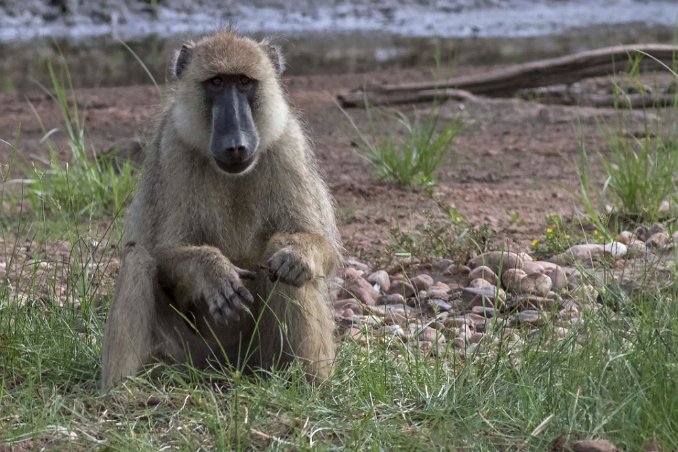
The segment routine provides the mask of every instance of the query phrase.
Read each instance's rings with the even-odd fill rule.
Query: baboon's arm
[[[242,311],[246,311],[253,301],[253,297],[242,283],[241,278],[250,278],[255,275],[251,272],[238,268],[229,261],[218,248],[207,246],[179,246],[155,249],[153,254],[158,265],[158,278],[161,285],[172,293],[175,302],[181,311],[185,311],[191,304],[203,302],[207,303],[210,313],[218,320],[226,322],[233,316],[238,317]]]
[[[272,280],[280,279],[282,282],[296,286],[300,286],[306,282],[317,277],[323,277],[333,273],[337,264],[337,257],[334,249],[329,241],[321,235],[312,233],[295,233],[291,234],[279,233],[273,235],[268,244],[267,250],[269,274]]]

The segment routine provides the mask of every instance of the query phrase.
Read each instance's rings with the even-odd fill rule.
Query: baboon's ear
[[[282,53],[280,47],[269,42],[265,40],[261,43],[266,52],[274,67],[278,75],[282,74],[286,68],[284,55]]]
[[[180,49],[176,52],[175,59],[172,72],[176,79],[181,79],[182,76],[191,59],[193,44],[189,42],[190,43],[184,43]]]

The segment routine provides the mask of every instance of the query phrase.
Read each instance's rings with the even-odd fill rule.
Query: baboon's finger
[[[309,272],[308,267],[304,264],[298,262],[290,271],[289,279],[295,283],[295,285],[300,286],[305,282],[310,279],[309,276]]]
[[[232,309],[229,305],[229,298],[222,289],[216,296],[212,306],[210,308],[210,312],[216,320],[221,322],[228,325],[228,320],[232,317],[233,313]]]
[[[291,264],[289,256],[285,255],[276,255],[269,262],[269,272],[273,279],[282,278],[284,279],[289,272]]]
[[[222,301],[221,306],[223,312],[225,316],[232,316],[236,308],[233,302],[235,295],[234,291],[230,284],[226,284],[221,288],[219,293],[222,297]]]
[[[244,279],[251,280],[255,279],[257,274],[255,272],[237,267],[234,266],[236,272],[240,278],[240,279]]]
[[[250,306],[254,303],[254,299],[251,293],[246,287],[242,286],[237,289],[237,292],[241,298],[245,300]]]

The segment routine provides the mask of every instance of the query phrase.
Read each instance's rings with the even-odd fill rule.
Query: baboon
[[[174,86],[160,113],[146,152],[143,173],[125,222],[125,250],[106,326],[103,345],[101,387],[108,388],[156,360],[205,366],[220,362],[252,370],[277,368],[299,358],[310,382],[326,379],[330,374],[335,354],[333,315],[328,300],[327,281],[341,267],[341,247],[331,197],[316,168],[314,157],[298,119],[289,107],[279,81],[285,64],[277,48],[267,41],[257,42],[227,29],[200,40],[182,45],[173,64]]]

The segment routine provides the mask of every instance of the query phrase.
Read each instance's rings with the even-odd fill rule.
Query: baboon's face
[[[174,72],[179,80],[175,110],[179,131],[186,142],[197,148],[210,158],[221,171],[232,174],[243,174],[255,165],[260,153],[281,134],[287,118],[287,105],[282,96],[278,80],[282,64],[277,53],[271,54],[267,43],[258,43],[229,31],[223,31],[195,43],[183,46],[178,54]]]
[[[219,74],[206,80],[202,83],[211,115],[211,131],[210,150],[213,158],[219,168],[228,173],[240,173],[248,169],[255,161],[259,145],[259,138],[252,114],[252,107],[256,98],[258,81],[243,74]]]

